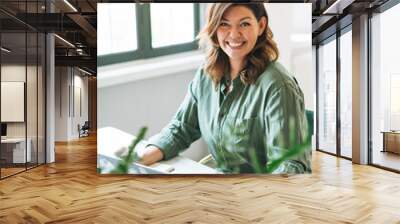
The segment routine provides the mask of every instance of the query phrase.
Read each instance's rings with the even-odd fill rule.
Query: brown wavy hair
[[[205,72],[209,74],[216,87],[222,78],[225,72],[230,70],[229,58],[221,48],[220,48],[217,37],[217,31],[223,15],[227,9],[233,6],[244,6],[251,10],[258,22],[259,22],[262,17],[266,17],[266,24],[265,31],[258,38],[254,47],[247,57],[246,72],[241,74],[240,77],[243,83],[248,84],[254,83],[257,79],[265,70],[269,63],[278,60],[279,53],[276,42],[273,39],[273,34],[268,25],[268,16],[263,3],[212,3],[208,9],[206,25],[197,37],[199,40],[199,45],[201,49],[205,50],[207,59],[204,65]]]

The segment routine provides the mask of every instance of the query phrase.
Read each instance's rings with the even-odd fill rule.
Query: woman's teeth
[[[228,45],[231,47],[236,48],[241,46],[245,43],[244,42],[234,43],[228,42]]]

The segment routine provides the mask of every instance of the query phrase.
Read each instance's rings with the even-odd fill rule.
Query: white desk
[[[106,127],[98,129],[97,134],[97,147],[98,159],[100,154],[101,155],[117,159],[120,158],[114,153],[124,147],[126,147],[131,143],[134,136],[115,128],[111,127]],[[174,158],[167,161],[162,161],[158,163],[167,164],[173,166],[175,170],[167,174],[218,174],[218,171],[209,167],[203,165],[197,162],[182,156],[178,156]],[[138,154],[141,155],[146,144],[146,141],[142,141],[135,149],[138,150]]]
[[[1,139],[1,144],[4,145],[8,146],[9,145],[14,145],[13,150],[12,148],[13,153],[12,154],[13,158],[12,162],[15,163],[25,163],[25,158],[27,158],[27,162],[31,162],[31,143],[32,143],[30,138],[27,138],[27,142],[28,142],[25,152],[25,138],[4,138],[6,139]],[[26,151],[26,155],[25,153]]]

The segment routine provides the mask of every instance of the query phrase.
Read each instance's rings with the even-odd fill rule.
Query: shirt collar
[[[221,86],[220,90],[223,92],[224,92],[226,88],[227,88],[231,81],[232,87],[232,91],[239,86],[243,85],[242,80],[241,82],[241,77],[245,75],[247,70],[245,69],[243,69],[235,79],[231,80],[230,81],[230,76],[228,72],[225,72],[225,73],[221,80]]]

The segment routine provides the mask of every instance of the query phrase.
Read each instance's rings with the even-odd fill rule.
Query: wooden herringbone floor
[[[352,165],[350,161],[336,158],[332,156],[316,152],[313,156],[313,175],[283,176],[231,176],[221,177],[199,176],[174,177],[134,176],[100,176],[96,174],[96,138],[90,137],[79,141],[56,145],[56,163],[40,167],[4,180],[0,181],[0,223],[174,223],[326,223],[400,223],[400,175],[368,166]]]

